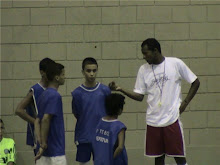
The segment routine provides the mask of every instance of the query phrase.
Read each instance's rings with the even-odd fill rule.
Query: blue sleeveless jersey
[[[78,143],[90,143],[92,142],[92,138],[94,135],[96,126],[101,118],[106,115],[105,110],[105,97],[111,93],[110,88],[100,83],[99,83],[94,87],[90,88],[86,87],[83,85],[81,85],[72,92],[72,99],[73,97],[72,106],[72,111],[75,116],[76,116],[77,120],[75,130],[75,142]]]
[[[109,121],[101,119],[96,128],[96,134],[93,140],[94,158],[94,165],[127,165],[128,163],[127,153],[125,148],[124,146],[123,150],[115,159],[113,158],[114,152],[118,145],[118,140],[117,142],[119,132],[123,129],[127,130],[126,129],[126,126],[121,122],[117,120],[113,120]]]
[[[30,88],[30,91],[33,91],[33,95],[34,105],[28,105],[27,109],[26,107],[26,112],[31,116],[34,118],[36,118],[36,116],[38,113],[37,102],[39,98],[39,97],[43,92],[45,89],[38,83],[36,84]],[[35,141],[34,132],[34,125],[29,123],[27,125],[27,131],[26,144],[29,145],[34,146]]]
[[[41,95],[38,100],[38,106],[39,110],[38,117],[41,121],[45,113],[46,114],[51,114],[52,116],[50,123],[50,126],[47,139],[47,149],[44,151],[43,156],[49,157],[60,156],[65,155],[65,132],[64,127],[63,110],[62,99],[60,95],[55,88],[47,88]],[[38,146],[39,148],[39,143]]]

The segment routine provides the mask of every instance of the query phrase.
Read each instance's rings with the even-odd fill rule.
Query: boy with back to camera
[[[124,101],[125,97],[120,94],[110,94],[110,95],[106,97],[106,101],[105,103],[107,116],[103,117],[99,122],[96,128],[96,134],[94,138],[93,145],[95,158],[94,163],[94,165],[126,165],[128,164],[128,160],[126,151],[125,146],[125,135],[126,127],[123,123],[118,120],[118,115],[121,115],[125,103]]]
[[[77,120],[75,130],[75,143],[77,147],[76,161],[78,161],[80,165],[86,165],[90,160],[92,153],[93,155],[92,141],[92,137],[94,137],[96,127],[100,119],[101,118],[106,115],[105,110],[105,97],[111,93],[109,87],[96,81],[96,78],[98,70],[98,64],[96,60],[92,57],[88,57],[83,60],[82,65],[82,73],[85,79],[85,82],[75,89],[72,93],[72,112]]]

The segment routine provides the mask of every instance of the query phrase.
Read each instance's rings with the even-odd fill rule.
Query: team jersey
[[[94,157],[94,165],[126,165],[128,164],[128,160],[126,150],[124,146],[123,150],[115,159],[113,158],[114,152],[118,145],[117,138],[118,140],[118,135],[121,130],[124,129],[126,130],[126,126],[121,122],[117,120],[107,120],[101,119],[96,128],[96,133],[93,141]]]
[[[36,117],[38,113],[38,111],[37,104],[36,104],[40,95],[42,94],[45,89],[44,87],[43,87],[38,83],[36,84],[30,88],[30,91],[34,92],[33,93],[33,95],[34,105],[28,105],[28,108],[27,106],[26,111],[31,117],[36,118]],[[28,123],[27,126],[27,131],[26,144],[29,145],[34,146],[35,142],[34,129],[34,125],[30,123]]]
[[[15,143],[13,139],[9,138],[3,138],[0,143],[0,165],[6,165],[10,162],[14,162],[14,163],[16,162],[16,158]]]
[[[194,82],[197,78],[195,74],[191,71],[183,61],[177,58],[165,57],[165,60],[161,64],[155,65],[150,65],[147,63],[141,66],[138,72],[134,92],[142,94],[147,94],[148,96],[147,100],[148,106],[146,113],[146,120],[147,124],[152,126],[159,127],[167,126],[175,122],[179,117],[179,108],[181,104],[182,100],[181,91],[181,81],[182,79],[190,83]]]
[[[102,117],[106,116],[105,109],[105,97],[111,93],[110,88],[100,83],[96,83],[98,84],[94,87],[90,88],[86,87],[83,85],[81,85],[72,92],[72,99],[73,97],[72,106],[72,111],[75,116],[76,116],[77,120],[75,130],[75,140],[76,144],[79,143],[89,143],[93,140],[91,139],[94,135],[95,131],[95,129],[99,121]]]
[[[63,113],[62,100],[61,96],[57,91],[56,89],[52,88],[47,88],[42,94],[39,99],[37,104],[38,104],[39,113],[38,114],[38,118],[41,120],[43,118],[44,114],[51,114],[52,118],[50,122],[50,126],[47,141],[47,148],[43,154],[43,156],[52,157],[65,155],[65,135]]]

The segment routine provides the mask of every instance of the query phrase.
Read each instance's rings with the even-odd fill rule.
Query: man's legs
[[[180,120],[177,120],[176,122],[164,128],[164,139],[166,148],[165,149],[167,155],[173,157],[174,157],[175,161],[176,161],[177,165],[186,165],[185,150],[184,138],[183,133],[183,129],[182,124]]]
[[[155,165],[164,165],[165,163],[165,155],[163,155],[163,156],[155,158]]]

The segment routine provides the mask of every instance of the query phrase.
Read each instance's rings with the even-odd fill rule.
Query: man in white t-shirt
[[[131,98],[138,101],[143,101],[144,95],[148,95],[147,100],[148,105],[146,113],[147,132],[146,137],[146,146],[145,155],[151,157],[155,157],[155,165],[165,165],[165,155],[173,157],[178,165],[186,165],[185,150],[182,124],[179,119],[180,114],[183,112],[198,90],[200,83],[197,77],[187,66],[182,60],[172,57],[164,57],[161,52],[160,44],[155,38],[150,38],[142,42],[141,48],[143,56],[147,63],[141,66],[138,73],[134,90],[130,91],[119,86],[112,82],[109,85],[112,90],[119,91]],[[182,100],[181,93],[181,80],[183,79],[192,85],[185,99]]]

